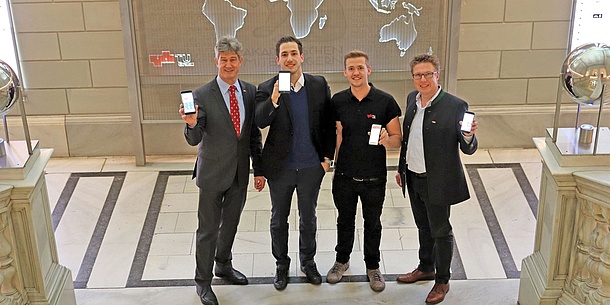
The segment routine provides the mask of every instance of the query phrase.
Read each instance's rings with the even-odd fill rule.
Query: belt
[[[362,178],[348,177],[357,182],[375,182],[380,181],[380,178]]]
[[[376,177],[374,178],[362,178],[352,177],[348,176],[343,173],[338,172],[337,174],[340,175],[357,182],[376,182],[381,181],[381,178]]]
[[[415,177],[420,178],[425,178],[427,177],[427,173],[426,172],[422,173],[417,173],[413,172],[413,175],[414,173]]]

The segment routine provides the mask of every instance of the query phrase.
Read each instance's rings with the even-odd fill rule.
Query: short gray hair
[[[243,45],[235,38],[230,36],[222,36],[218,41],[215,46],[214,51],[215,49],[215,56],[218,57],[219,53],[224,52],[232,52],[236,54],[241,58],[242,56]]]

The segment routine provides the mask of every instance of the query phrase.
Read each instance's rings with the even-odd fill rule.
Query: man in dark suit
[[[254,122],[255,104],[255,85],[238,80],[238,72],[243,60],[241,53],[242,45],[235,38],[224,36],[216,44],[214,61],[218,69],[218,76],[210,82],[194,91],[197,113],[185,116],[183,104],[179,111],[186,124],[184,132],[187,141],[191,146],[199,145],[197,161],[193,175],[199,188],[198,227],[196,234],[196,266],[195,279],[197,291],[202,303],[208,305],[218,304],[217,298],[211,288],[212,268],[215,264],[214,272],[216,276],[223,278],[234,284],[244,285],[248,283],[246,276],[232,267],[232,248],[240,217],[246,199],[251,157],[254,170],[255,188],[259,191],[264,188],[265,179],[259,172],[259,162],[262,149],[262,140],[260,131]]]
[[[477,150],[478,144],[475,134],[478,122],[474,121],[470,132],[461,131],[462,118],[469,105],[465,101],[444,91],[439,85],[440,65],[438,58],[431,55],[418,55],[410,63],[413,80],[416,90],[408,94],[403,127],[403,138],[396,181],[402,188],[403,194],[407,189],[419,236],[419,265],[414,271],[397,277],[397,282],[412,283],[422,280],[435,280],[435,284],[426,299],[427,303],[435,304],[443,301],[449,289],[450,268],[453,252],[453,236],[450,221],[450,206],[466,200],[470,197],[460,157],[460,150],[466,154],[472,154]]]
[[[256,124],[261,128],[269,127],[261,159],[261,168],[269,184],[272,206],[270,228],[272,243],[272,252],[276,260],[276,274],[274,280],[274,287],[279,290],[284,289],[288,282],[288,270],[291,259],[288,255],[288,221],[293,193],[297,190],[299,217],[299,256],[301,268],[310,283],[321,284],[321,278],[314,260],[316,252],[316,231],[317,227],[316,208],[320,185],[334,155],[336,135],[335,122],[331,113],[331,98],[329,86],[324,78],[303,73],[301,65],[304,60],[301,41],[293,37],[285,36],[280,38],[276,44],[276,62],[281,69],[290,71],[290,79],[292,90],[288,93],[279,93],[277,75],[259,85],[256,95]]]

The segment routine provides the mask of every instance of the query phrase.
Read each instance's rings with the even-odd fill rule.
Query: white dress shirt
[[[416,104],[417,106],[416,113],[411,124],[409,139],[407,146],[406,161],[409,170],[416,173],[426,173],[424,148],[423,143],[423,121],[426,107],[428,108],[437,97],[441,91],[440,85],[439,88],[435,94],[423,108],[422,106],[421,95],[419,92],[416,97]],[[471,143],[473,136],[467,136],[462,134],[467,144]]]
[[[425,107],[422,107],[421,93],[416,94],[416,113],[411,124],[407,147],[406,160],[409,170],[416,173],[426,173],[423,139],[423,122],[425,111],[432,103],[433,100],[438,96],[441,91],[441,87],[439,86],[438,90],[428,102]]]

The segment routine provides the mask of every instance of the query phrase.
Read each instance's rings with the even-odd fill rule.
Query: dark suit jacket
[[[470,144],[466,143],[460,129],[459,121],[461,121],[464,113],[468,108],[467,103],[457,97],[443,91],[439,95],[425,111],[423,123],[423,138],[425,162],[430,203],[437,205],[452,205],[466,200],[470,197],[460,157],[459,150],[466,154],[473,154],[479,145],[475,135]],[[409,138],[410,128],[417,109],[416,102],[417,90],[408,94],[403,127],[403,138],[399,163],[399,171],[403,184],[403,196],[406,184],[411,182],[406,174],[407,170],[406,157],[407,146]]]
[[[233,182],[236,174],[239,186],[247,186],[249,181],[250,161],[251,156],[255,176],[260,176],[259,170],[260,156],[262,149],[262,140],[260,131],[254,122],[255,106],[255,86],[246,82],[240,81],[245,109],[245,115],[240,138],[238,139],[228,110],[215,78],[214,80],[193,91],[195,103],[199,106],[197,121],[197,125],[192,129],[185,125],[184,133],[187,141],[190,145],[194,146],[199,144],[197,160],[193,175],[196,179],[196,185],[202,189],[222,191],[228,189]]]
[[[260,129],[269,126],[268,134],[265,142],[261,159],[261,167],[264,175],[268,178],[272,178],[282,170],[292,147],[293,133],[292,116],[296,114],[291,111],[289,94],[282,94],[278,100],[279,108],[274,108],[271,99],[273,88],[278,76],[272,78],[259,85],[256,95],[256,123]],[[324,77],[304,74],[305,85],[302,90],[307,90],[309,124],[312,141],[321,162],[326,158],[333,159],[336,142],[336,133],[335,122],[332,114],[330,89]]]

